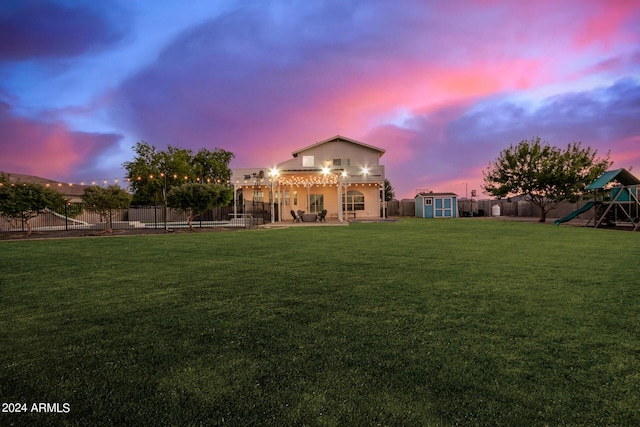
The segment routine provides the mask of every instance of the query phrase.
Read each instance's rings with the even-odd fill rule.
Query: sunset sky
[[[264,167],[290,159],[292,151],[339,134],[387,150],[381,160],[398,198],[413,198],[416,189],[457,192],[461,197],[475,188],[481,194],[482,171],[505,147],[536,136],[560,148],[577,140],[605,155],[609,150],[615,168],[633,168],[632,173],[640,177],[640,0],[564,0],[560,1],[456,0],[299,0],[142,0],[76,1],[2,0],[0,4],[0,171],[33,175],[72,183],[124,179],[123,162],[133,159],[132,146],[141,139],[162,149],[169,145],[196,150],[220,148],[236,153],[230,167]]]

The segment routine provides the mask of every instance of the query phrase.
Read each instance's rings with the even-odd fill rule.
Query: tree
[[[131,195],[117,185],[114,184],[105,188],[97,186],[86,187],[83,195],[83,200],[86,205],[86,209],[97,212],[100,216],[104,218],[106,223],[106,231],[112,233],[111,212],[112,210],[128,208],[131,202]]]
[[[547,213],[565,201],[575,202],[583,196],[586,186],[610,167],[609,153],[603,158],[597,158],[597,151],[590,147],[582,148],[580,142],[569,143],[564,150],[550,145],[537,137],[529,141],[525,140],[502,151],[497,159],[490,163],[484,173],[484,192],[500,198],[520,195],[541,209],[540,222],[545,222]]]
[[[156,205],[164,203],[167,189],[189,183],[225,183],[230,179],[231,171],[228,164],[234,157],[233,153],[217,148],[212,151],[203,148],[194,155],[191,150],[168,146],[167,151],[158,151],[156,147],[142,140],[133,147],[136,155],[133,161],[123,163],[123,167],[127,170],[127,174],[133,194],[133,204],[152,204]]]
[[[233,191],[229,186],[218,184],[190,183],[171,188],[167,195],[167,202],[169,207],[174,208],[187,214],[187,220],[189,228],[193,230],[192,222],[194,217],[207,211],[215,207],[228,205],[233,198]]]
[[[48,209],[64,205],[67,201],[62,194],[54,190],[39,184],[33,183],[19,183],[11,184],[3,175],[0,179],[0,214],[1,214],[16,222],[22,222],[27,228],[27,234],[31,235],[32,231],[30,220]]]
[[[384,201],[391,201],[395,198],[395,193],[393,188],[389,180],[385,178],[384,183],[385,192],[384,194],[385,196]]]

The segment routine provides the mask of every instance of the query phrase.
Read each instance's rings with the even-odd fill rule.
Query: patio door
[[[311,194],[310,197],[310,205],[309,207],[310,213],[321,213],[321,212],[324,208],[323,194]]]

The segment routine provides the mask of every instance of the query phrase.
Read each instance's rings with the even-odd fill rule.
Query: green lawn
[[[0,396],[3,403],[53,403],[68,404],[70,413],[0,413],[0,425],[201,425],[556,425],[640,425],[640,233],[476,219],[438,220],[407,219],[397,223],[352,224],[347,227],[306,227],[210,233],[0,242]]]

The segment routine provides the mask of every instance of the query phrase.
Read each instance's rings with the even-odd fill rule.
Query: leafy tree
[[[391,201],[393,200],[395,196],[395,192],[389,180],[385,178],[384,182],[385,190],[384,196],[385,194],[385,201]]]
[[[231,171],[228,164],[234,157],[233,153],[217,148],[212,151],[205,149],[201,149],[194,155],[191,150],[168,146],[167,151],[158,151],[156,147],[142,141],[137,143],[134,149],[136,156],[133,161],[123,163],[123,167],[127,170],[127,174],[133,194],[133,204],[162,204],[165,200],[165,191],[170,188],[188,183],[226,183],[230,178]]]
[[[597,158],[597,151],[589,147],[583,149],[580,142],[570,143],[565,150],[549,145],[538,137],[530,141],[525,140],[502,151],[497,159],[490,163],[484,173],[484,192],[500,198],[520,195],[541,209],[540,222],[545,222],[547,213],[565,201],[575,202],[583,196],[586,186],[610,167],[609,152],[605,158]]]
[[[225,185],[217,184],[190,183],[171,188],[167,195],[167,202],[169,207],[174,208],[187,214],[187,221],[190,229],[193,230],[192,222],[194,217],[207,211],[215,207],[228,205],[233,197],[233,192],[231,188]]]
[[[117,185],[114,184],[105,188],[97,186],[86,187],[83,196],[83,200],[86,205],[86,210],[94,211],[104,218],[106,223],[106,231],[112,233],[111,214],[112,210],[128,208],[131,202],[131,195]]]
[[[67,201],[62,194],[54,190],[39,184],[33,183],[20,183],[10,184],[7,178],[3,176],[0,179],[0,213],[16,223],[21,222],[27,227],[27,234],[31,235],[32,231],[30,220],[50,208],[64,205]]]
[[[230,180],[231,171],[228,166],[231,160],[235,157],[233,153],[217,148],[212,151],[205,149],[200,149],[195,155],[192,160],[193,171],[193,175],[201,178],[203,182],[222,184]]]

